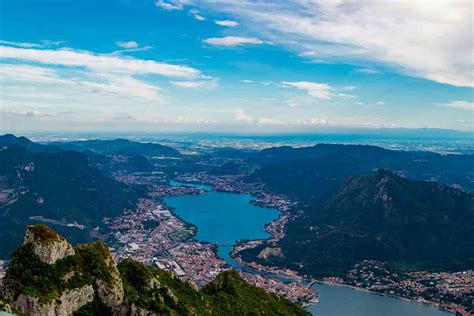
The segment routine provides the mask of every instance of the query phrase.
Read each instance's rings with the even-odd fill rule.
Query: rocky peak
[[[61,236],[46,226],[42,225],[31,225],[27,227],[23,244],[31,244],[33,252],[39,257],[42,262],[49,264],[54,264],[58,260],[75,253],[73,247]]]
[[[117,266],[110,251],[104,243],[100,242],[79,245],[73,250],[64,238],[45,226],[28,226],[25,238],[25,244],[19,247],[12,256],[0,290],[0,311],[15,311],[28,315],[60,316],[76,314],[85,315],[135,315],[245,315],[256,314],[254,306],[260,305],[258,314],[308,315],[304,310],[288,301],[275,297],[247,283],[233,270],[217,277],[215,282],[205,290],[196,289],[186,283],[180,281],[171,274],[158,268],[143,265],[131,259],[125,259]]]

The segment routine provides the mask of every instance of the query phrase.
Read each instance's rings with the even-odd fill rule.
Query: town
[[[221,272],[231,268],[226,262],[217,256],[216,245],[194,240],[195,228],[174,215],[162,201],[162,197],[190,194],[205,194],[205,190],[191,186],[162,184],[153,185],[148,198],[141,199],[135,210],[128,210],[121,216],[113,219],[107,218],[102,221],[111,229],[112,249],[117,261],[130,257],[145,264],[154,265],[173,273],[179,278],[190,282],[198,287],[202,287],[211,281]],[[294,302],[305,304],[317,302],[318,296],[314,290],[302,283],[303,279],[294,272],[276,269],[271,269],[253,266],[254,273],[242,272],[241,275],[251,283],[269,292],[284,296]],[[285,212],[290,209],[291,203],[280,197],[275,197],[265,194],[254,202],[261,206],[278,207]],[[289,216],[283,212],[278,219],[265,227],[275,241],[282,237],[284,233],[284,226]],[[226,185],[230,179],[221,180],[221,182],[215,182],[221,190],[235,192],[238,188]],[[129,177],[121,175],[119,180],[136,183],[140,182],[138,177]],[[180,181],[186,180],[196,182],[197,178],[179,178]]]
[[[432,305],[444,310],[461,315],[470,315],[465,313],[465,308],[472,306],[474,298],[474,271],[472,270],[450,273],[445,272],[437,273],[423,271],[419,272],[398,273],[391,270],[387,263],[374,260],[365,260],[355,265],[344,278],[336,277],[324,278],[325,282],[343,284],[365,289],[386,295],[394,296]]]

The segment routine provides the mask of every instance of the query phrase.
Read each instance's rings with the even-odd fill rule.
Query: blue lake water
[[[229,256],[233,244],[240,240],[247,239],[265,239],[269,237],[268,233],[264,231],[264,225],[279,217],[279,213],[276,209],[258,207],[249,203],[252,199],[251,195],[218,192],[211,190],[206,186],[197,186],[209,191],[204,195],[189,195],[165,198],[165,203],[169,206],[175,208],[174,212],[181,218],[187,222],[196,226],[197,230],[196,238],[200,241],[204,241],[218,243],[218,255],[231,265],[235,266],[235,262]],[[177,182],[172,182],[171,185],[181,185]]]
[[[317,284],[313,287],[318,291],[320,302],[307,308],[313,315],[328,316],[340,316],[344,315],[357,316],[427,316],[444,316],[453,315],[430,306],[379,295],[374,293],[370,293],[356,290],[351,288],[321,284]]]
[[[169,206],[174,208],[174,212],[185,221],[196,226],[197,232],[196,238],[200,241],[204,241],[218,243],[218,255],[235,268],[240,269],[239,265],[232,260],[229,255],[233,245],[236,241],[246,239],[261,239],[268,238],[269,234],[264,231],[264,225],[277,218],[279,213],[276,209],[258,207],[249,203],[252,199],[251,195],[218,192],[211,190],[208,185],[192,185],[209,191],[204,195],[189,195],[165,198],[165,203]],[[452,315],[432,307],[383,296],[373,293],[364,292],[345,287],[317,284],[313,285],[320,294],[320,303],[306,308],[313,314],[320,316],[443,316]],[[183,185],[178,182],[172,182],[171,185]]]

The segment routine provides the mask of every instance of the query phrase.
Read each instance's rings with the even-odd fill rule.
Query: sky
[[[245,0],[202,1],[194,0],[42,0],[0,0],[0,131],[15,133],[41,131],[204,131],[250,133],[309,132],[334,128],[440,128],[474,132],[474,84],[473,1],[347,1],[287,0],[283,1]]]

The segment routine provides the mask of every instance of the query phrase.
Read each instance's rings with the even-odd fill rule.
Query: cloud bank
[[[293,0],[277,1],[251,0],[202,1],[186,1],[238,19],[244,25],[259,33],[264,40],[287,46],[305,58],[312,58],[318,60],[341,61],[357,65],[372,64],[388,67],[405,74],[455,86],[474,87],[474,61],[472,54],[474,45],[472,33],[472,0],[440,1],[427,2],[422,0],[402,1],[357,1],[341,0],[333,1],[313,0],[309,1]],[[233,46],[235,41],[213,40],[218,45]],[[371,68],[360,68],[363,73],[375,73],[379,71]]]

